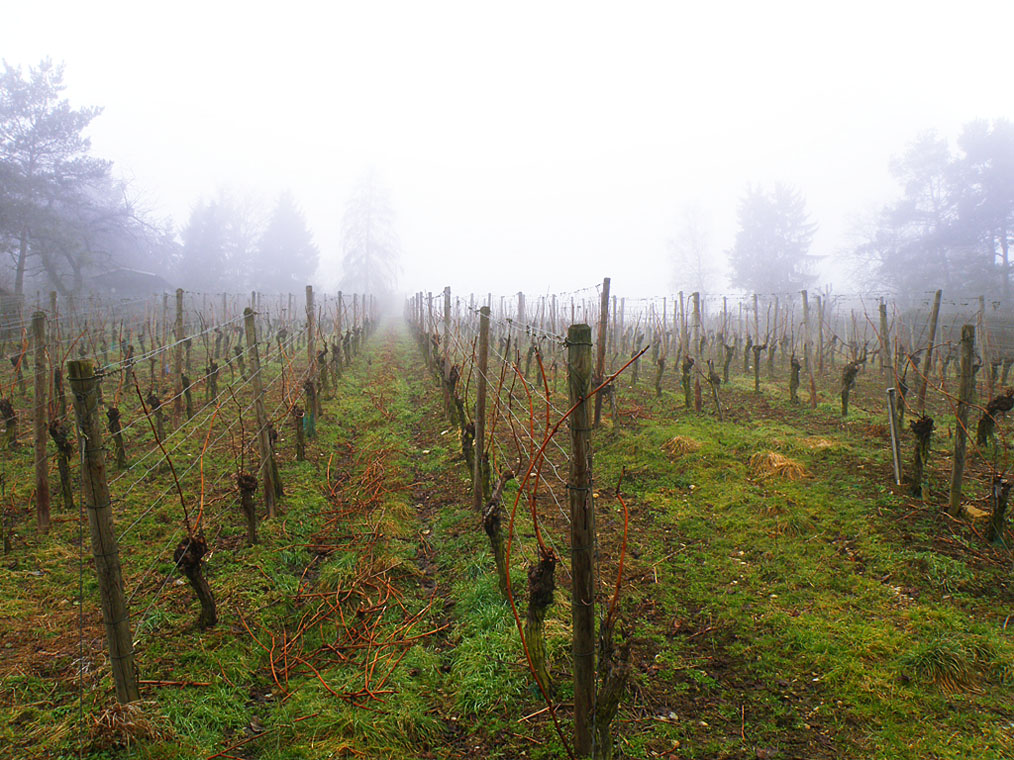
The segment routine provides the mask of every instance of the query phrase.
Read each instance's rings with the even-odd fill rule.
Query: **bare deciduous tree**
[[[395,214],[386,191],[379,184],[372,171],[361,179],[347,204],[342,223],[343,280],[341,285],[344,290],[382,295],[390,293],[396,288],[399,268],[400,245],[395,227]]]
[[[679,226],[676,236],[669,241],[669,246],[673,268],[672,284],[675,289],[693,291],[704,293],[714,289],[718,278],[717,268],[713,265],[712,253],[710,249],[710,226],[705,212],[697,200],[684,205],[680,211]]]

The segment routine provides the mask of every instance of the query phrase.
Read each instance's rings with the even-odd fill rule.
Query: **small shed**
[[[129,297],[142,296],[172,290],[173,286],[164,278],[154,273],[123,267],[117,267],[102,273],[90,276],[85,281],[84,290],[98,294],[121,297]]]

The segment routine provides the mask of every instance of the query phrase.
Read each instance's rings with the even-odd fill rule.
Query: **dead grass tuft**
[[[171,738],[170,732],[146,714],[146,708],[153,711],[157,704],[151,700],[125,704],[113,704],[94,717],[90,737],[93,748],[98,749],[125,748],[142,741],[163,741]]]
[[[674,458],[678,458],[687,454],[698,451],[703,444],[693,439],[683,436],[678,435],[662,444],[662,449]]]
[[[772,451],[758,452],[750,457],[749,463],[752,476],[760,478],[781,477],[791,480],[799,480],[809,476],[802,464],[794,460]]]
[[[835,446],[835,442],[831,439],[818,436],[812,436],[801,439],[802,444],[807,448],[811,450],[824,450],[832,448]]]
[[[889,437],[889,429],[887,425],[879,423],[870,423],[864,427],[865,435],[871,438],[878,439],[883,439]]]

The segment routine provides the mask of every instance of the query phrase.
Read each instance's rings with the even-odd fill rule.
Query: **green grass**
[[[889,483],[890,456],[880,432],[879,397],[857,390],[850,420],[840,421],[830,381],[815,409],[788,405],[781,385],[764,379],[760,400],[752,393],[752,378],[738,377],[721,393],[727,421],[686,411],[670,370],[660,399],[649,389],[653,374],[642,369],[639,388],[621,385],[618,404],[642,409],[616,430],[608,419],[594,435],[602,603],[615,579],[622,514],[612,492],[624,469],[623,492],[631,512],[621,626],[632,644],[633,672],[617,723],[618,751],[624,757],[743,758],[887,758],[1014,757],[1009,696],[1014,672],[1008,551],[986,547],[967,526],[940,516],[939,493],[946,485],[947,414],[941,412],[930,466],[931,502],[917,503]],[[423,758],[464,756],[558,758],[564,753],[527,669],[513,613],[498,594],[487,542],[469,505],[469,482],[437,388],[407,334],[376,335],[328,401],[308,462],[294,463],[286,427],[281,428],[282,476],[287,492],[279,518],[260,524],[261,544],[247,548],[241,517],[224,481],[208,491],[211,555],[206,572],[219,603],[220,625],[207,633],[195,630],[196,602],[165,560],[143,575],[156,547],[168,546],[179,531],[178,503],[172,501],[140,519],[122,543],[128,594],[137,589],[133,623],[142,678],[211,683],[207,686],[145,687],[146,712],[174,738],[121,751],[91,751],[86,757],[204,757],[256,736],[230,754],[276,760],[349,756]],[[25,513],[15,521],[14,563],[0,592],[0,621],[32,621],[34,628],[0,644],[13,662],[0,691],[0,743],[25,756],[77,757],[78,735],[78,581],[85,593],[85,724],[111,701],[94,577],[80,572],[76,523],[57,523],[49,537],[36,536]],[[327,691],[352,692],[363,686],[363,651],[317,660],[320,678],[304,670],[278,689],[264,651],[245,630],[244,622],[263,643],[294,630],[309,607],[296,590],[334,595],[366,567],[383,567],[401,596],[384,611],[377,630],[393,634],[408,614],[422,613],[412,641],[384,684],[392,693],[375,700],[346,700]],[[569,731],[570,610],[566,520],[548,500],[541,508],[547,533],[563,556],[547,621],[549,659],[564,730]],[[371,510],[352,510],[336,524],[332,550],[319,558],[309,547],[329,521],[328,461],[346,507],[364,496],[362,477],[370,462],[383,462],[383,492]],[[522,502],[512,563],[512,584],[523,619],[533,529]],[[800,480],[754,477],[748,459],[773,450],[801,463],[809,476]],[[117,507],[117,526],[128,525],[167,482],[161,474],[143,481]],[[22,500],[30,477],[29,453],[20,453],[10,480]],[[661,446],[678,434],[700,443],[699,449],[673,458]],[[234,467],[226,448],[209,451],[204,467],[216,475]],[[308,652],[328,642],[329,633],[312,630],[304,638]],[[189,504],[196,501],[200,483],[193,472],[183,480]],[[193,461],[198,440],[181,447],[178,461]],[[382,537],[369,553],[362,542],[374,533]],[[517,488],[510,486],[504,504],[511,508]],[[968,491],[982,492],[974,473]]]

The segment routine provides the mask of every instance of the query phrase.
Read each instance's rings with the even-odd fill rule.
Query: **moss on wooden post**
[[[45,313],[40,311],[32,315],[32,336],[34,360],[34,446],[35,494],[37,525],[40,533],[47,534],[50,526],[50,491],[48,482],[47,433],[47,407],[48,375],[46,367],[46,346]]]
[[[127,603],[125,597],[117,543],[114,530],[110,496],[107,482],[101,431],[98,419],[98,399],[92,365],[88,360],[68,362],[68,373],[80,437],[79,445],[82,450],[82,483],[85,510],[88,516],[94,560],[99,583],[101,605],[117,698],[121,704],[139,700],[139,692],[134,661]]]
[[[173,423],[178,426],[182,419],[183,366],[183,349],[184,334],[183,311],[183,296],[185,292],[181,289],[177,289],[176,293],[175,344],[173,354],[174,367],[173,374],[174,391],[173,398]]]
[[[800,386],[800,374],[802,367],[797,357],[793,355],[790,361],[790,379],[789,383],[790,399],[790,403],[794,405],[799,405],[800,401],[798,395],[798,390]]]
[[[975,337],[975,327],[971,325],[964,325],[961,332],[960,351],[960,379],[957,417],[955,429],[954,450],[949,505],[949,513],[953,516],[959,516],[961,511],[962,482],[965,463],[969,414],[974,392],[975,371],[973,366]]]
[[[587,756],[591,753],[595,689],[594,551],[595,529],[594,508],[591,491],[590,411],[587,396],[590,389],[591,363],[591,328],[584,323],[570,326],[567,338],[569,400],[574,409],[569,420],[571,436],[570,472],[568,485],[571,522],[571,553],[574,685],[575,721],[575,751],[578,756]]]
[[[932,361],[942,295],[942,291],[938,289],[935,293],[933,306],[931,313],[929,333],[918,393],[917,407],[920,414],[925,412],[925,402],[929,378],[932,368]]]
[[[485,430],[488,378],[489,323],[490,317],[490,308],[484,305],[480,310],[476,385],[477,397],[474,421],[474,431],[475,453],[473,463],[472,495],[473,507],[476,512],[481,512],[484,500],[489,494],[489,459],[486,451]]]
[[[268,518],[275,517],[276,500],[276,486],[274,482],[276,470],[269,435],[269,424],[263,401],[264,393],[259,356],[257,345],[254,311],[248,307],[244,309],[244,324],[246,341],[251,361],[252,379],[254,391],[254,402],[257,425],[257,436],[261,458],[259,473],[264,485],[264,495]]]
[[[298,405],[293,407],[291,414],[293,421],[295,437],[296,461],[305,461],[305,447],[304,418],[304,410]]]

